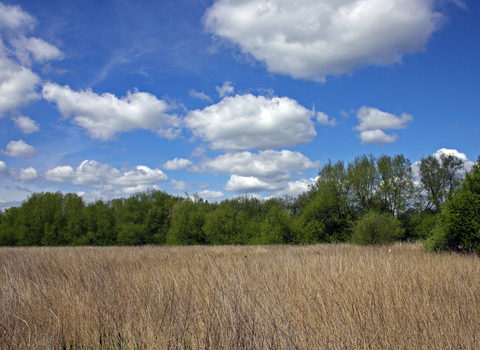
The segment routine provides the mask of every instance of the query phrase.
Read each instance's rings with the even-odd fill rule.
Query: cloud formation
[[[435,1],[428,0],[272,0],[267,2],[260,0],[217,0],[205,13],[204,22],[206,29],[213,34],[239,46],[242,52],[250,54],[259,61],[264,62],[268,71],[288,75],[297,78],[325,81],[325,76],[344,74],[364,65],[385,65],[401,62],[402,56],[423,50],[429,39],[444,20],[444,16],[435,10]]]
[[[253,176],[244,176],[232,175],[224,187],[224,190],[236,193],[245,194],[260,192],[265,191],[273,191],[282,189],[283,184],[279,183],[270,183],[261,180]]]
[[[381,111],[378,109],[364,106],[357,111],[357,118],[360,122],[360,124],[352,129],[361,132],[358,136],[361,140],[362,144],[369,144],[373,143],[379,145],[383,145],[395,142],[398,140],[398,135],[394,134],[390,135],[386,134],[383,130],[394,130],[407,128],[407,124],[413,121],[413,117],[411,115],[404,113],[399,117],[389,113]]]
[[[218,93],[220,98],[222,98],[229,95],[233,95],[234,91],[234,87],[232,86],[232,82],[228,81],[226,81],[221,87],[217,86],[216,89]]]
[[[175,159],[165,162],[163,166],[163,169],[168,170],[183,170],[193,164],[190,160],[181,158],[175,158]]]
[[[262,150],[293,146],[310,142],[314,139],[317,134],[311,119],[315,116],[315,112],[307,109],[294,100],[287,97],[267,97],[248,94],[242,95],[228,96],[218,103],[207,107],[202,110],[196,110],[189,112],[185,119],[185,123],[192,131],[194,135],[210,143],[211,149],[223,149],[229,151],[255,149]]]
[[[48,83],[43,86],[42,94],[45,99],[56,104],[58,109],[65,118],[73,117],[74,123],[86,129],[91,138],[105,140],[113,139],[118,133],[131,131],[137,129],[146,129],[156,131],[159,135],[170,139],[178,136],[178,131],[174,128],[180,125],[177,116],[166,113],[170,108],[166,101],[159,100],[153,95],[148,93],[135,91],[133,93],[129,91],[125,97],[119,98],[107,92],[101,95],[94,93],[91,89],[76,91],[71,90],[69,86],[61,86],[52,83]]]
[[[311,161],[301,153],[284,150],[281,151],[268,150],[257,153],[245,152],[221,155],[213,159],[206,158],[191,168],[189,172],[206,173],[214,173],[212,174],[224,173],[246,177],[256,177],[268,182],[284,180],[291,178],[290,172],[294,170],[305,169],[314,169],[320,166],[319,164]]]
[[[34,62],[41,63],[45,63],[51,60],[59,59],[63,58],[63,53],[56,47],[40,39],[32,37],[27,37],[23,34],[33,29],[35,25],[35,19],[18,6],[5,5],[0,2],[0,118],[8,111],[14,110],[25,105],[39,97],[35,90],[40,82],[40,77],[29,68]]]
[[[25,116],[18,116],[11,119],[14,121],[16,127],[20,129],[24,134],[28,134],[36,132],[40,129],[38,123],[30,118]]]
[[[6,155],[8,156],[26,158],[31,158],[35,156],[37,152],[37,149],[30,145],[26,144],[23,140],[18,140],[20,141],[12,141],[8,143],[6,147],[7,151],[1,151],[1,153]]]
[[[159,169],[154,169],[144,166],[136,166],[132,168],[123,168],[119,170],[107,164],[103,164],[92,160],[84,160],[75,170],[70,166],[59,166],[46,171],[42,176],[49,181],[60,183],[69,183],[91,187],[102,190],[123,193],[134,193],[140,191],[144,191],[149,188],[154,188],[160,183],[167,181],[168,177]]]
[[[205,190],[197,193],[199,197],[205,199],[216,200],[221,199],[225,197],[225,194],[220,191],[217,191]]]

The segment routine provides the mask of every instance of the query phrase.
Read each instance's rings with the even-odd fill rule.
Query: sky
[[[457,154],[469,168],[480,154],[480,1],[474,0],[153,0],[84,0],[14,1],[0,0],[0,209],[19,205],[34,192],[78,193],[88,202],[98,199],[108,200],[154,189],[181,196],[197,194],[208,201],[219,201],[241,195],[252,195],[261,198],[299,194],[309,189],[322,166],[330,160],[348,162],[366,153],[374,156],[402,154],[414,164],[426,155]]]

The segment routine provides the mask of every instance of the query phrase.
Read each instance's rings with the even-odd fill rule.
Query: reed
[[[0,248],[0,349],[346,349],[480,349],[480,260],[477,256],[425,253],[417,245],[398,245],[381,247],[360,247],[352,245],[171,247],[144,247]]]

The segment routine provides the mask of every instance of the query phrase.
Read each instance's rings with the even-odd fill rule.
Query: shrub
[[[352,242],[362,245],[385,244],[389,244],[403,237],[405,231],[402,227],[401,223],[390,213],[379,213],[374,211],[370,211],[355,222],[352,227]]]

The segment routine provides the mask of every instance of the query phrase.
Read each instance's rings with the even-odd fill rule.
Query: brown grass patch
[[[360,247],[348,245],[316,245],[310,246],[214,247],[0,248],[0,349],[372,349],[480,349],[480,259],[474,256],[447,254],[427,254],[415,245],[398,245],[387,247]]]

